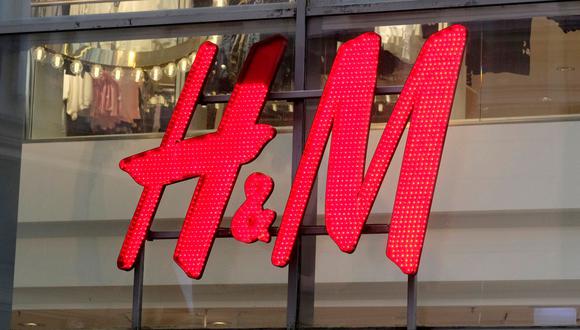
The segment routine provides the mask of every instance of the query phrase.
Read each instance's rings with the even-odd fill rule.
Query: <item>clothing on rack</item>
[[[119,109],[119,120],[126,123],[133,124],[141,118],[139,106],[139,84],[129,75],[124,75],[118,82],[119,88],[121,92],[120,98]]]
[[[70,116],[72,120],[76,120],[78,118],[79,112],[90,107],[93,100],[93,80],[89,74],[85,73],[81,75],[73,75],[65,74],[63,84],[63,99],[66,100],[66,113]]]
[[[149,99],[147,103],[148,105],[148,112],[151,113],[152,122],[151,131],[154,132],[161,132],[166,130],[169,120],[173,111],[173,97],[166,95],[160,94],[156,94]]]
[[[93,129],[102,129],[106,130],[114,128],[119,120],[120,108],[120,93],[119,86],[110,73],[104,71],[99,79],[93,79],[93,84],[94,94],[93,103],[91,107],[91,125]]]

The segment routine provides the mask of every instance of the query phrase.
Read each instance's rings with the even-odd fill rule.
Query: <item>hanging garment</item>
[[[65,74],[63,84],[63,97],[66,101],[66,113],[70,116],[72,120],[76,120],[80,111],[90,108],[93,98],[93,82],[91,76],[86,73],[80,75],[71,75]]]
[[[109,72],[104,71],[99,79],[93,79],[93,94],[94,92],[93,102],[91,108],[91,126],[96,130],[100,129],[107,130],[113,129],[120,120],[119,112],[120,106],[120,90],[118,85]]]
[[[118,82],[120,93],[119,116],[119,120],[128,123],[133,124],[137,120],[141,118],[139,106],[139,84],[132,79],[130,75],[124,75]]]
[[[169,106],[166,98],[162,95],[156,95],[151,97],[148,102],[150,110],[154,113],[153,117],[153,121],[152,132],[159,132],[161,127],[161,112],[162,108],[166,108]]]
[[[167,128],[169,122],[173,113],[173,107],[168,106],[164,106],[160,108],[160,130],[161,132],[165,132]]]

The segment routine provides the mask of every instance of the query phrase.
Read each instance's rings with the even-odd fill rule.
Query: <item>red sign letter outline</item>
[[[272,178],[262,173],[257,172],[250,175],[247,179],[245,185],[246,201],[241,205],[232,218],[231,227],[232,234],[236,240],[246,243],[252,243],[258,240],[267,243],[270,241],[270,236],[269,229],[277,214],[273,210],[263,209],[263,205],[267,200],[272,192],[274,185]]]
[[[410,117],[410,125],[391,222],[387,250],[387,256],[407,274],[413,274],[417,272],[447,128],[466,39],[466,29],[459,25],[454,25],[435,34],[426,41],[406,82],[365,175],[364,171],[371,109],[375,87],[380,37],[374,33],[367,33],[349,41],[340,47],[322,96],[288,200],[272,256],[272,264],[283,267],[288,263],[319,165],[331,130],[333,135],[330,151],[326,189],[326,225],[329,234],[342,251],[350,253],[356,248],[363,227],[369,214],[399,141]]]
[[[463,26],[455,25],[431,36],[423,47],[401,93],[365,174],[365,162],[371,110],[375,88],[380,37],[373,33],[366,33],[346,43],[340,48],[324,91],[288,200],[272,256],[273,265],[285,266],[289,261],[321,158],[332,129],[333,137],[330,150],[326,200],[326,221],[328,233],[343,252],[353,252],[407,122],[411,122],[391,221],[387,255],[407,274],[417,273],[461,61],[466,39],[466,30]],[[252,46],[217,132],[184,140],[185,135],[204,82],[218,48],[207,41],[200,48],[160,147],[123,159],[120,165],[144,188],[117,261],[120,269],[131,270],[142,246],[166,185],[199,176],[173,258],[191,278],[201,278],[218,227],[241,166],[256,158],[265,144],[275,136],[273,127],[256,123],[286,44],[284,37],[274,37]],[[237,239],[248,243],[256,240],[269,241],[268,228],[276,214],[270,210],[264,210],[262,206],[272,190],[273,183],[267,175],[255,172],[246,183],[247,200],[234,217],[232,231]]]
[[[206,76],[214,60],[217,47],[208,41],[201,46],[187,79],[160,147],[131,156],[121,161],[120,167],[131,175],[144,189],[126,236],[118,260],[118,267],[127,270],[131,269],[142,246],[166,185],[196,177],[199,179],[180,234],[174,255],[174,259],[190,278],[201,278],[215,235],[241,166],[255,159],[264,147],[275,135],[275,130],[270,126],[256,123],[287,43],[285,38],[277,36],[253,45],[250,51],[219,126],[216,132],[188,139],[184,139]]]

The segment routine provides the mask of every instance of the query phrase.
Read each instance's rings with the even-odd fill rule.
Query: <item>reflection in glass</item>
[[[580,56],[580,16],[557,16],[516,19],[463,22],[469,31],[465,56],[456,92],[456,97],[452,115],[452,120],[465,120],[508,119],[547,116],[564,116],[580,114],[580,69]],[[323,36],[309,39],[315,54],[319,55],[320,61],[311,60],[321,71],[319,88],[323,88],[339,44],[365,31],[374,31],[382,37],[382,47],[379,60],[378,86],[399,86],[404,84],[419,51],[426,38],[445,27],[448,23],[433,24],[416,24],[372,27],[368,29],[359,29],[346,34],[344,30],[324,32]],[[378,102],[373,111],[373,122],[386,122],[389,116],[379,115],[386,107]]]
[[[128,12],[133,12],[163,10],[191,8],[214,7],[222,7],[242,5],[255,5],[259,4],[288,2],[288,0],[189,0],[185,1],[181,0],[103,0],[99,1],[91,0],[79,1],[45,0],[31,0],[31,6],[32,16],[37,17],[79,15],[106,14]]]
[[[33,59],[32,105],[31,139],[60,137],[164,132],[186,77],[189,71],[197,49],[206,40],[216,43],[220,48],[215,65],[208,76],[204,92],[205,96],[231,93],[251,45],[265,37],[257,34],[182,38],[91,42],[68,44],[49,44],[36,47],[31,50]],[[290,90],[292,86],[292,52],[291,47],[285,54],[272,90]],[[281,104],[264,110],[265,116],[262,120],[276,126],[291,126],[291,111],[289,106]],[[192,123],[192,129],[215,129],[219,121],[221,108],[212,105],[201,108],[207,118],[203,125]],[[62,63],[63,70],[55,64],[55,60]],[[51,65],[44,59],[50,55]]]

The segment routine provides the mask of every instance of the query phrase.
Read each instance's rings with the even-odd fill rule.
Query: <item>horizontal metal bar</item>
[[[452,8],[445,8],[437,10],[421,10],[386,12],[372,12],[356,15],[335,15],[316,17],[311,17],[308,33],[310,38],[321,38],[330,34],[339,33],[347,29],[353,31],[372,31],[378,26],[438,23],[443,22],[479,22],[495,20],[506,20],[530,18],[535,17],[580,15],[580,1],[570,1],[568,2],[541,2],[537,3],[489,6]]]
[[[569,115],[556,115],[529,117],[487,118],[463,119],[451,119],[449,125],[450,126],[496,125],[515,124],[544,123],[575,121],[580,121],[580,115],[575,114]],[[126,140],[135,139],[161,139],[164,135],[163,131],[158,133],[143,133],[121,134],[83,136],[74,136],[66,137],[30,139],[23,141],[23,144],[73,142],[96,141]],[[275,128],[278,133],[288,133],[292,131],[292,127],[288,126],[279,126]],[[371,130],[383,130],[387,123],[371,123]],[[200,130],[189,136],[197,136],[213,132],[216,130]]]
[[[296,100],[311,99],[320,98],[322,94],[323,89],[318,89],[314,90],[300,90],[292,91],[270,92],[268,99],[269,101],[282,100]],[[401,92],[403,86],[380,86],[375,89],[375,95],[379,95],[398,94]],[[205,96],[203,97],[200,103],[204,104],[215,103],[228,103],[230,96],[229,94],[224,94],[225,95]]]
[[[169,25],[209,23],[237,21],[246,21],[268,19],[291,18],[295,16],[295,3],[274,3],[270,4],[246,5],[223,7],[190,8],[152,11],[86,15],[25,18],[0,22],[0,35],[25,34],[72,31],[97,30],[120,28],[162,26]]]
[[[328,235],[326,227],[322,225],[317,225],[315,226],[302,226],[299,230],[299,234],[305,236],[324,236]],[[151,241],[156,240],[178,239],[180,231],[150,231],[148,235],[147,240]],[[367,224],[363,227],[362,234],[385,234],[389,233],[389,224]],[[218,228],[216,234],[216,238],[232,238],[233,236],[230,228]],[[280,227],[271,227],[269,230],[271,236],[277,236]]]
[[[440,9],[476,7],[500,5],[529,4],[541,3],[558,2],[557,0],[393,0],[389,1],[379,0],[368,0],[364,1],[356,0],[318,0],[316,1],[311,1],[307,12],[307,16],[318,16],[337,15],[382,12],[387,12]]]
[[[139,1],[147,1],[145,0],[52,0],[54,1],[34,2],[30,3],[31,7],[44,7],[57,6],[68,5],[87,4],[108,3],[112,3],[125,2],[132,1],[130,2]]]

